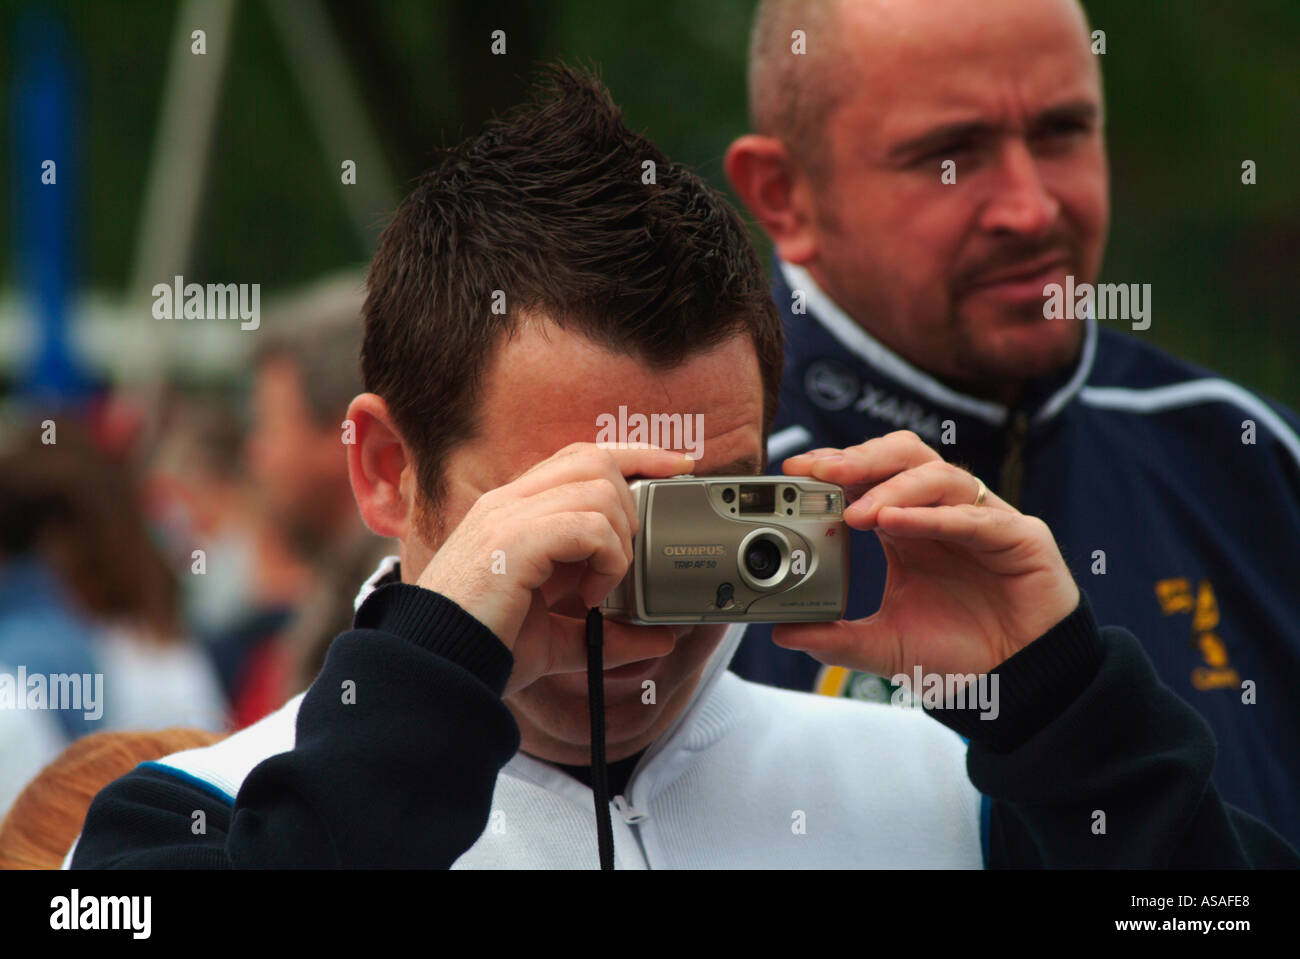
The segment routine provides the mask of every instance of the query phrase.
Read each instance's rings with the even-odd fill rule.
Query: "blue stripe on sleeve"
[[[232,806],[235,798],[212,783],[199,778],[189,773],[155,761],[147,761],[140,764],[137,769],[147,768],[180,780],[202,790]]]

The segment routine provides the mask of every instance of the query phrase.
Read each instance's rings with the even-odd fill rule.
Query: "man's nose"
[[[1060,203],[1047,189],[1040,175],[1036,160],[1023,139],[1011,138],[1004,142],[997,158],[997,174],[993,191],[984,208],[981,219],[982,228],[990,232],[1008,232],[1031,236],[1043,234],[1050,229],[1060,212]]]

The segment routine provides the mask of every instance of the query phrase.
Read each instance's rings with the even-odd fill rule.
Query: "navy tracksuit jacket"
[[[1122,625],[1139,637],[1163,681],[1207,719],[1219,744],[1214,780],[1225,800],[1255,815],[1300,845],[1300,420],[1293,412],[1143,343],[1140,334],[1099,329],[1090,321],[1077,365],[1029,385],[1017,409],[961,394],[914,367],[864,332],[798,268],[778,262],[772,290],[784,317],[788,342],[780,409],[769,444],[773,473],[783,458],[808,449],[852,445],[900,429],[913,430],[948,460],[966,467],[1008,502],[1047,521],[1078,583],[1087,591],[1099,622]],[[752,626],[731,668],[747,679],[834,695],[880,698],[889,694],[883,680],[830,667],[769,643],[770,626]],[[849,618],[865,617],[878,609],[885,578],[885,559],[875,535],[856,534],[852,540]]]

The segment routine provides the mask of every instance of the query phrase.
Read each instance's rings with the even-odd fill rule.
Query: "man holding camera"
[[[783,343],[764,275],[737,215],[714,191],[626,128],[604,89],[590,77],[560,68],[538,99],[444,156],[400,207],[370,267],[362,364],[367,390],[349,407],[358,441],[347,449],[353,491],[368,527],[401,542],[400,560],[386,564],[361,592],[354,629],[337,638],[314,685],[276,714],[214,747],[178,754],[138,769],[98,794],[71,859],[73,867],[162,866],[578,867],[595,865],[584,618],[627,574],[639,521],[627,479],[759,475],[780,381]],[[776,639],[852,668],[945,675],[997,674],[1001,696],[996,718],[937,702],[915,710],[840,702],[747,683],[725,670],[744,627],[605,624],[603,682],[617,865],[624,868],[724,867],[1235,866],[1295,864],[1296,854],[1262,824],[1226,806],[1208,781],[1214,750],[1206,725],[1156,680],[1136,641],[1122,630],[1098,629],[1045,524],[1018,512],[907,432],[785,461],[785,474],[836,484],[847,490],[846,523],[887,543],[892,575],[882,611],[868,621],[784,625]],[[622,405],[641,414],[703,415],[702,457],[656,448],[599,448],[596,424]],[[194,809],[206,810],[206,833],[191,832]],[[657,164],[657,184],[641,182],[644,160]],[[981,828],[981,792],[992,797],[991,815]],[[1099,807],[1108,813],[1110,828],[1094,829]],[[509,314],[491,309],[503,291]]]
[[[1122,623],[1140,637],[1161,678],[1210,723],[1218,743],[1217,784],[1227,799],[1300,843],[1300,551],[1300,422],[1292,412],[1141,342],[1152,320],[1149,295],[1121,333],[1102,328],[1090,317],[1122,301],[1096,286],[1110,217],[1099,50],[1076,0],[826,0],[765,0],[757,13],[750,51],[750,104],[755,133],[734,141],[725,160],[728,177],[776,247],[773,296],[784,317],[790,350],[771,456],[853,444],[903,428],[915,431],[950,462],[962,463],[1014,506],[1046,520],[1101,621]],[[853,698],[889,698],[882,679],[772,647],[763,628],[750,631],[731,668],[747,679]],[[874,611],[886,586],[886,553],[869,537],[855,538],[850,617]],[[1054,289],[1079,310],[1052,318]],[[791,51],[795,32],[803,38],[804,52]]]

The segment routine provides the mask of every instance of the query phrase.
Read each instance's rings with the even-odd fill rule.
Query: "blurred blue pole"
[[[22,15],[15,31],[13,57],[15,64],[12,110],[15,166],[9,178],[15,189],[15,244],[18,283],[26,294],[36,326],[36,345],[27,368],[18,372],[18,392],[24,400],[69,405],[88,397],[90,380],[70,349],[69,328],[74,234],[73,219],[80,186],[73,142],[74,77],[68,58],[68,40],[63,27],[48,12],[29,10]],[[54,184],[43,183],[45,161],[54,161]]]

